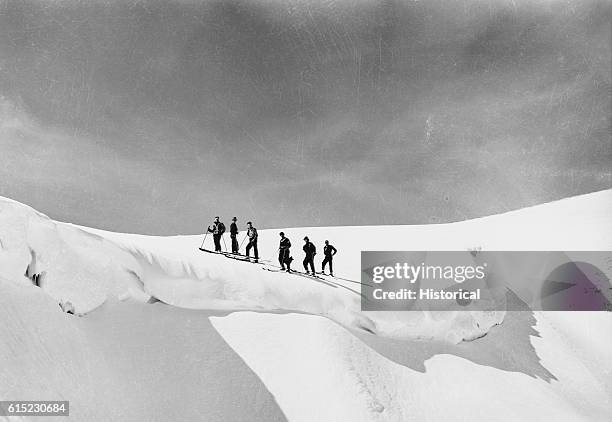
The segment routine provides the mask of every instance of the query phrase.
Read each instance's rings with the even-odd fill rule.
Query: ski
[[[301,276],[302,277],[311,279],[326,285],[334,288],[338,288],[339,286],[330,282],[319,276],[310,274],[307,274],[303,272],[295,271],[292,270],[290,274],[293,274],[297,276]]]
[[[230,252],[224,252],[222,253],[228,256],[237,257],[246,257],[246,255],[238,253]]]
[[[274,272],[285,273],[310,279],[334,288],[338,288],[339,286],[328,281],[322,278],[315,275],[307,274],[303,272],[292,270],[287,273],[287,271],[279,268],[274,268],[262,267],[262,269],[267,271]]]
[[[238,258],[242,258],[254,260],[256,259],[252,256],[248,256],[240,253],[224,252],[223,253],[224,255],[234,258],[234,257]],[[258,258],[257,259],[260,262],[271,262],[270,260]]]
[[[375,287],[373,285],[354,280],[336,276],[324,273],[325,272],[319,272],[316,274],[320,274],[331,278],[353,283],[367,286],[371,287]]]
[[[237,254],[233,253],[224,251],[215,251],[203,248],[199,248],[200,251],[225,256],[225,257],[242,261],[254,263],[271,262],[270,260],[260,259],[255,262],[255,258],[246,256],[247,255]]]
[[[203,248],[199,248],[199,250],[205,252],[215,254],[223,255],[225,253],[221,252],[210,250]]]
[[[324,278],[315,274],[307,273],[299,271],[291,271],[297,275],[299,275],[314,278],[321,280],[325,280]]]
[[[241,257],[224,254],[225,257],[231,259],[242,261],[251,262],[251,260],[245,257]]]
[[[259,260],[254,260],[256,259],[248,257],[244,257],[234,256],[225,254],[223,255],[227,258],[245,262],[255,263],[259,263]]]
[[[279,269],[273,268],[262,267],[262,269],[267,271],[274,272],[286,272],[286,270]]]
[[[259,263],[263,264],[271,261],[268,260],[258,259],[256,261],[254,257],[249,257],[240,255],[240,256],[233,254],[222,254],[226,257],[230,259],[234,259],[240,261],[254,263]]]

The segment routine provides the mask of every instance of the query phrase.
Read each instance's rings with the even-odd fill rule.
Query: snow
[[[60,312],[56,302],[41,290],[32,286],[22,286],[0,279],[0,382],[0,397],[4,400],[70,400],[70,421],[156,421],[181,420],[284,421],[285,417],[267,388],[237,354],[232,350],[211,325],[209,317],[220,313],[185,310],[159,304],[121,303],[108,303],[85,317],[79,318]],[[63,421],[65,417],[45,419]]]
[[[458,420],[557,420],[561,421],[594,420],[608,420],[610,409],[610,392],[571,350],[549,324],[539,316],[536,328],[547,340],[537,339],[535,352],[543,359],[539,364],[551,370],[556,379],[548,382],[519,371],[503,371],[496,368],[502,362],[500,357],[488,365],[481,365],[450,353],[438,354],[424,362],[424,372],[414,370],[385,358],[350,333],[322,318],[302,315],[277,316],[243,313],[213,319],[213,325],[254,370],[277,398],[289,420],[301,421],[316,420],[346,420],[355,421],[386,420],[394,421],[407,420],[423,421]],[[576,328],[590,321],[589,314],[582,314],[570,322]],[[612,325],[608,317],[598,334],[610,333]],[[404,353],[411,353],[412,343],[403,343]],[[496,332],[492,332],[490,341],[503,340]],[[465,347],[479,348],[474,342]],[[607,351],[611,347],[608,334]]]
[[[610,313],[529,312],[361,312],[359,285],[348,280],[359,280],[361,250],[553,250],[612,250],[612,189],[480,219],[440,225],[283,228],[293,244],[294,267],[301,267],[301,240],[306,234],[321,252],[326,238],[340,251],[334,260],[335,273],[347,280],[327,278],[327,282],[261,270],[260,266],[198,251],[203,235],[162,237],[115,233],[57,222],[23,204],[0,197],[0,311],[2,315],[0,397],[19,399],[70,399],[76,420],[166,420],[176,415],[175,400],[185,399],[179,419],[199,418],[242,420],[475,420],[530,420],[548,418],[559,420],[607,420],[612,412],[611,336],[612,320]],[[259,230],[260,256],[275,263],[279,230]],[[105,393],[122,406],[104,412],[96,404]],[[58,304],[71,307],[81,318],[63,313]],[[236,394],[236,406],[227,402]],[[612,268],[604,267],[609,279]]]

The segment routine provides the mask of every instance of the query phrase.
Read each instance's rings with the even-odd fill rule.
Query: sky
[[[55,219],[115,231],[165,235],[201,233],[217,214],[227,223],[236,215],[240,225],[251,219],[258,228],[340,225],[447,223],[497,213],[612,187],[611,104],[611,32],[608,1],[524,1],[518,0],[384,1],[282,0],[224,1],[0,1],[0,194],[30,205]]]

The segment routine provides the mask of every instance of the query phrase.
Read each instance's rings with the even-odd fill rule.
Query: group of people
[[[282,270],[291,272],[291,263],[293,259],[290,252],[291,244],[290,240],[285,236],[284,232],[279,232],[280,238],[278,260]],[[316,248],[306,235],[303,240],[304,240],[303,250],[305,254],[303,265],[307,274],[316,274],[314,260],[316,253]],[[251,221],[248,221],[247,226],[246,240],[248,237],[248,243],[246,247],[246,256],[250,257],[251,250],[253,250],[255,262],[259,259],[257,243],[258,235],[257,230],[253,225]],[[220,222],[220,218],[217,216],[212,224],[208,228],[208,232],[212,233],[216,252],[222,252],[221,243],[222,237],[226,230],[224,223]],[[329,265],[329,272],[333,277],[333,257],[337,253],[337,249],[326,240],[323,250],[324,258],[322,262],[322,272],[325,272],[326,265]],[[240,245],[237,238],[239,231],[236,223],[238,218],[233,217],[230,227],[231,248],[233,254],[239,254]]]
[[[222,252],[221,243],[222,237],[226,230],[224,223],[220,222],[220,217],[217,216],[213,222],[208,228],[208,232],[213,233],[213,239],[216,252]],[[250,220],[247,224],[247,236],[249,240],[246,249],[246,255],[250,256],[251,249],[253,249],[255,261],[259,259],[258,255],[257,240],[258,236],[257,229],[253,226]],[[233,216],[230,228],[230,233],[232,253],[235,254],[239,254],[239,246],[237,237],[239,232],[236,222],[237,222],[237,218]]]

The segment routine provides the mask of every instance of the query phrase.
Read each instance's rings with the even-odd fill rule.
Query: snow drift
[[[612,191],[604,191],[503,214],[452,224],[411,226],[349,227],[283,229],[297,246],[306,234],[318,246],[327,238],[340,250],[334,262],[339,278],[322,281],[261,270],[260,266],[198,251],[203,236],[159,237],[114,233],[57,222],[27,206],[8,199],[0,199],[0,290],[2,294],[2,348],[4,385],[0,385],[1,397],[38,399],[29,395],[45,391],[50,399],[67,398],[83,405],[76,414],[89,420],[132,419],[146,414],[152,419],[173,417],[170,401],[149,415],[144,408],[167,389],[147,375],[148,371],[168,378],[168,368],[155,368],[160,362],[141,363],[148,352],[136,355],[117,352],[144,343],[159,349],[158,359],[172,361],[195,352],[192,364],[184,369],[183,376],[206,366],[209,375],[216,371],[202,362],[200,354],[211,358],[204,344],[222,351],[228,360],[239,359],[233,379],[251,379],[249,391],[263,391],[256,411],[248,398],[241,402],[246,414],[232,414],[234,419],[283,420],[424,420],[461,419],[471,415],[477,419],[528,419],[551,416],[557,420],[603,420],[611,413],[610,357],[612,321],[608,313],[458,312],[360,312],[359,275],[359,253],[363,250],[612,250]],[[97,392],[110,388],[118,402],[135,394],[129,379],[150,395],[138,395],[137,405],[124,404],[124,410],[101,414],[92,409]],[[163,339],[177,334],[165,331],[164,323],[193,320],[203,325],[191,333],[191,321],[185,329],[194,340],[170,346]],[[274,261],[278,239],[277,230],[260,230],[261,258]],[[79,366],[88,370],[87,388],[78,388]],[[67,317],[61,310],[71,310],[85,318]],[[146,314],[155,328],[138,321]],[[109,342],[100,342],[94,332],[104,333]],[[315,406],[327,398],[333,401],[332,405]],[[223,390],[222,398],[233,393]],[[172,329],[183,332],[180,324]]]
[[[79,314],[87,313],[106,302],[129,299],[145,302],[159,300],[170,305],[192,309],[225,310],[294,311],[325,316],[347,327],[390,337],[409,337],[444,338],[454,342],[480,337],[503,319],[503,312],[417,313],[398,312],[372,313],[360,312],[359,284],[348,280],[330,279],[326,282],[280,273],[263,272],[260,266],[229,259],[223,256],[207,254],[199,251],[200,236],[161,238],[133,235],[107,233],[56,222],[24,205],[8,200],[2,200],[2,227],[12,227],[3,234],[3,277],[23,283],[33,282],[67,309]],[[358,253],[357,242],[350,242],[351,229],[333,229],[328,231],[342,252],[336,264],[352,269],[346,273],[358,280],[355,271]],[[262,253],[274,260],[276,231],[261,231],[260,240]],[[312,239],[322,238],[322,228],[310,228]],[[300,238],[304,229],[286,230]],[[378,228],[364,227],[359,232],[375,232]]]

